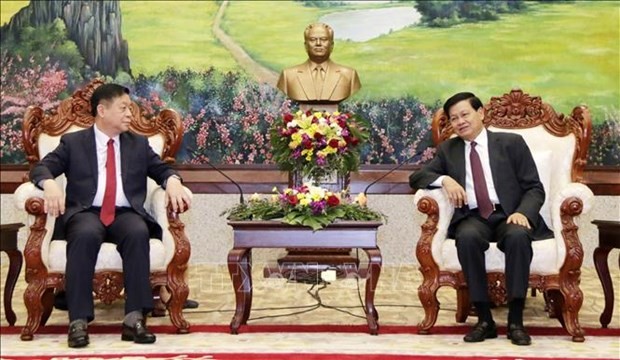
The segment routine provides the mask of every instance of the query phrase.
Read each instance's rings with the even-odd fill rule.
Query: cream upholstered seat
[[[66,259],[66,240],[52,240],[56,218],[43,213],[43,191],[37,188],[31,182],[25,182],[15,191],[15,200],[18,208],[28,213],[29,232],[24,251],[26,266],[26,280],[28,284],[24,294],[24,301],[29,315],[21,334],[21,340],[31,340],[38,327],[45,324],[52,310],[54,290],[63,290]],[[190,324],[183,318],[182,307],[190,292],[184,278],[190,253],[190,245],[184,230],[184,225],[173,211],[165,206],[165,191],[152,180],[148,178],[145,208],[162,227],[162,239],[150,239],[151,284],[156,298],[163,286],[170,294],[170,298],[166,303],[171,321],[179,333],[188,333]],[[59,144],[61,135],[92,126],[94,119],[90,114],[90,98],[95,88],[104,83],[96,79],[83,89],[75,92],[72,97],[62,101],[57,110],[45,115],[39,107],[30,107],[25,115],[23,123],[23,140],[29,163],[33,165]],[[139,107],[132,103],[134,118],[130,127],[132,131],[148,136],[151,147],[167,162],[172,162],[183,137],[183,127],[178,113],[167,109],[149,119],[144,118]],[[96,298],[107,304],[123,296],[122,260],[113,243],[103,243],[98,256],[93,284]],[[64,187],[66,178],[62,175],[56,179]]]
[[[587,108],[577,106],[569,117],[556,113],[551,106],[542,102],[541,97],[533,97],[517,89],[500,97],[493,97],[485,107],[484,125],[491,131],[513,132],[522,135],[533,155],[546,195],[541,214],[549,228],[553,230],[554,237],[533,242],[533,257],[530,269],[530,287],[543,291],[550,315],[557,317],[574,341],[584,341],[584,333],[579,324],[578,313],[583,301],[583,295],[579,287],[583,250],[578,235],[577,216],[590,210],[594,196],[590,189],[580,182],[590,140],[591,121]],[[428,333],[436,321],[439,308],[436,293],[439,287],[449,285],[457,290],[457,306],[456,321],[465,322],[470,309],[468,291],[458,258],[454,239],[447,238],[448,227],[454,211],[442,189],[421,189],[416,192],[414,199],[419,211],[427,215],[416,250],[416,254],[424,280],[417,291],[425,312],[425,318],[419,325],[419,333]],[[504,255],[493,242],[485,254],[490,296],[496,305],[506,302],[504,271]],[[449,121],[440,109],[434,116],[432,125],[433,139],[436,145],[454,135]]]

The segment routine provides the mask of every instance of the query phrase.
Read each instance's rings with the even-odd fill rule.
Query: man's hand
[[[65,210],[65,202],[64,195],[62,190],[55,180],[50,179],[43,181],[44,197],[44,212],[55,217],[64,214]]]
[[[459,183],[449,176],[445,176],[442,181],[442,186],[448,197],[450,201],[453,206],[459,208],[468,203],[467,198],[466,191]]]
[[[185,191],[181,182],[178,178],[172,176],[167,179],[165,193],[166,191],[166,206],[170,203],[172,206],[173,211],[177,212],[189,209],[191,204],[191,200],[189,196]]]
[[[515,212],[507,218],[506,223],[510,224],[511,223],[515,224],[520,225],[529,229],[531,229],[531,227],[528,220],[526,216],[518,212]]]

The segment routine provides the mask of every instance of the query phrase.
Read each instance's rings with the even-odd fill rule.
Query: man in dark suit
[[[68,337],[68,347],[84,347],[90,343],[86,324],[94,319],[94,310],[92,281],[98,254],[103,241],[114,242],[122,258],[126,300],[125,305],[125,316],[122,327],[122,340],[140,343],[154,343],[157,337],[145,326],[144,315],[153,309],[153,297],[150,285],[149,240],[152,234],[161,237],[161,230],[154,220],[145,210],[144,205],[148,176],[165,188],[167,201],[175,211],[190,206],[190,198],[184,190],[179,175],[154,152],[145,137],[128,132],[132,117],[128,88],[114,84],[104,84],[94,91],[91,100],[91,110],[96,122],[91,128],[63,135],[57,148],[44,157],[33,169],[30,174],[31,181],[44,190],[45,212],[61,219],[57,222],[64,231],[67,242],[67,260],[65,276],[67,302],[70,322]],[[66,176],[66,195],[54,179],[62,173]]]
[[[333,31],[328,25],[321,23],[309,25],[304,32],[304,42],[309,58],[306,62],[283,70],[276,86],[290,98],[301,103],[338,103],[351,96],[362,87],[357,73],[354,69],[337,64],[329,59],[334,46]]]
[[[485,252],[489,247],[489,242],[497,242],[498,248],[506,254],[505,271],[509,310],[508,319],[508,336],[515,345],[530,345],[531,339],[523,325],[523,309],[528,288],[529,268],[533,254],[531,241],[553,236],[539,214],[545,195],[531,152],[521,136],[508,133],[497,133],[486,130],[483,124],[484,114],[482,103],[473,93],[458,93],[447,100],[443,108],[457,137],[444,141],[438,148],[436,157],[419,171],[410,175],[410,185],[414,188],[442,187],[455,209],[448,231],[448,236],[456,240],[457,254],[467,282],[470,298],[478,313],[478,322],[464,338],[464,342],[478,342],[497,337],[496,325],[491,314],[485,264]]]

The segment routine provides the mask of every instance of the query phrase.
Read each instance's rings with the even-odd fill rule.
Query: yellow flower
[[[367,204],[367,197],[364,193],[360,193],[356,196],[355,201],[355,202],[359,204],[360,206],[365,207]]]
[[[250,201],[259,201],[260,199],[260,195],[257,193],[255,193],[250,197]]]

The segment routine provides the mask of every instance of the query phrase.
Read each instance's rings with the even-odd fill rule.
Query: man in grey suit
[[[528,288],[529,268],[533,254],[531,241],[553,236],[539,213],[546,197],[530,150],[520,135],[488,131],[483,125],[484,113],[482,102],[474,94],[465,92],[454,95],[445,102],[443,108],[457,137],[445,141],[439,145],[436,157],[421,169],[410,176],[410,186],[414,188],[442,187],[455,209],[448,231],[448,236],[456,240],[457,254],[467,282],[470,298],[478,312],[478,322],[464,338],[464,342],[478,342],[497,337],[497,330],[491,313],[485,265],[485,252],[489,247],[489,242],[497,242],[498,248],[506,254],[505,271],[509,310],[508,319],[508,337],[515,345],[530,345],[531,339],[523,325],[523,309]]]
[[[103,84],[95,90],[91,98],[91,111],[96,123],[91,128],[63,135],[57,148],[45,156],[31,171],[30,178],[33,183],[44,190],[45,212],[61,219],[57,222],[59,230],[63,230],[67,243],[67,260],[65,276],[65,286],[70,323],[68,337],[68,347],[84,347],[90,343],[86,324],[94,319],[93,289],[92,284],[97,257],[102,242],[107,241],[115,243],[122,258],[126,301],[121,340],[139,343],[154,343],[157,337],[146,328],[143,316],[153,309],[153,297],[150,285],[149,240],[152,235],[161,237],[161,230],[155,221],[144,209],[148,176],[166,189],[166,199],[175,211],[190,206],[190,198],[184,190],[179,175],[152,150],[146,137],[128,132],[132,117],[130,109],[131,102],[128,88],[114,84]],[[66,176],[66,195],[54,179],[62,173]]]
[[[352,95],[362,87],[357,73],[354,69],[337,64],[329,59],[334,45],[333,29],[325,23],[310,24],[304,31],[304,42],[309,58],[306,62],[283,70],[278,80],[277,87],[293,100],[304,103],[339,103]]]

